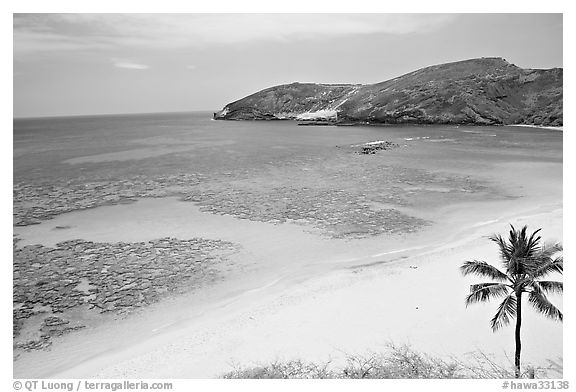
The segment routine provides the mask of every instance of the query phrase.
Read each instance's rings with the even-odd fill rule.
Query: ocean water
[[[562,164],[562,132],[544,129],[512,127],[406,126],[299,126],[294,121],[214,121],[208,112],[182,113],[30,119],[14,119],[14,223],[18,226],[36,223],[63,213],[91,207],[135,201],[139,197],[177,196],[200,203],[205,211],[265,222],[293,220],[304,220],[334,236],[361,236],[395,232],[410,232],[424,225],[435,208],[452,204],[519,195],[517,189],[510,189],[510,181],[499,178],[497,164]],[[362,144],[386,140],[396,148],[369,155],[358,154]]]
[[[455,204],[523,197],[531,183],[521,183],[531,173],[550,184],[530,188],[533,194],[551,195],[549,185],[562,190],[562,132],[546,129],[519,127],[407,126],[300,126],[292,121],[214,121],[209,112],[23,119],[14,119],[14,225],[21,226],[43,222],[64,213],[112,204],[135,202],[138,198],[175,196],[198,204],[202,211],[256,221],[276,223],[290,221],[305,223],[335,238],[361,238],[393,233],[411,233],[436,222],[439,209]],[[358,154],[363,144],[387,140],[395,148],[368,155]],[[513,173],[522,170],[522,176]]]
[[[435,144],[434,150],[442,149],[451,155],[437,155],[434,160],[439,161],[449,158],[458,159],[458,152],[489,150],[492,155],[507,154],[502,159],[533,157],[532,149],[537,146],[539,158],[561,159],[562,132],[540,129],[512,127],[402,126],[369,127],[299,126],[293,121],[255,122],[213,121],[209,112],[22,119],[15,119],[13,135],[14,181],[41,181],[66,178],[126,177],[134,175],[158,175],[188,172],[218,174],[270,164],[275,165],[303,157],[329,157],[334,155],[334,147],[381,140],[403,143],[427,142],[428,146]]]
[[[33,180],[63,177],[94,176],[110,174],[116,176],[167,174],[184,171],[211,173],[228,171],[242,167],[248,168],[268,163],[272,161],[279,162],[299,154],[311,154],[340,143],[351,143],[378,136],[379,131],[368,129],[362,131],[332,127],[298,127],[294,122],[232,122],[211,120],[211,112],[192,113],[28,119],[14,120],[14,176],[16,180]]]

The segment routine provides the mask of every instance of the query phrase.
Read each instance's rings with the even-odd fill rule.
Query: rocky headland
[[[563,126],[563,69],[524,69],[512,64],[501,58],[479,58],[427,67],[381,83],[362,85],[295,83],[271,87],[226,105],[222,110],[214,114],[214,119],[233,120],[294,120],[317,123],[324,122],[340,124],[441,124],[502,125],[520,124],[550,126]]]

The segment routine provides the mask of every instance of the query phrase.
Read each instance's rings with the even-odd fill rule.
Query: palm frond
[[[540,265],[534,270],[532,275],[536,278],[540,278],[545,276],[551,273],[555,272],[563,274],[563,256],[559,256],[559,257],[549,260],[545,262]]]
[[[539,249],[538,245],[541,237],[536,235],[542,230],[538,229],[531,234],[530,237],[527,237],[527,226],[523,226],[519,232],[511,224],[511,228],[509,236],[509,244],[512,249],[511,256],[508,264],[507,273],[514,275],[522,275],[534,271],[537,267],[538,263],[535,257]]]
[[[553,256],[562,251],[563,249],[562,244],[558,243],[546,243],[538,248],[531,256],[527,257],[524,261],[525,272],[530,275],[535,276],[542,268],[544,266],[548,265],[554,261]]]
[[[561,243],[547,243],[540,247],[539,252],[535,256],[535,268],[531,272],[534,277],[541,277],[549,273],[554,272],[563,273],[563,260],[562,255],[554,258],[555,255],[563,251],[563,247]]]
[[[475,284],[470,286],[470,294],[466,297],[465,302],[467,306],[474,303],[480,302],[484,302],[488,301],[492,298],[503,297],[507,295],[510,287],[508,285],[501,283],[481,283],[479,284]]]
[[[495,267],[483,261],[472,260],[474,261],[465,261],[460,268],[463,275],[468,275],[472,274],[493,279],[497,281],[508,281],[508,276],[504,273],[499,270]]]
[[[539,257],[543,259],[547,258],[551,259],[555,254],[563,251],[563,246],[561,243],[557,242],[547,242],[540,247],[539,253]]]
[[[542,292],[548,294],[562,294],[563,292],[563,282],[555,281],[535,281],[532,286],[535,284],[537,284]]]
[[[534,282],[532,285],[532,291],[530,291],[528,299],[529,303],[538,311],[548,317],[552,319],[561,321],[563,320],[563,316],[562,312],[551,303],[547,298],[542,289],[538,283]]]
[[[502,263],[507,270],[509,262],[512,257],[513,249],[500,234],[494,234],[488,238],[497,244],[499,248],[500,256]]]
[[[525,245],[525,249],[530,252],[535,251],[538,249],[541,238],[541,236],[537,236],[537,235],[542,229],[540,228],[538,229],[532,233]],[[522,229],[523,238],[525,238],[525,233],[527,229],[527,226],[524,226]]]
[[[534,257],[538,251],[541,238],[538,234],[541,229],[535,230],[528,238],[527,233],[527,226],[523,226],[519,231],[511,224],[510,228],[508,240],[505,240],[500,234],[493,234],[489,239],[497,243],[500,253],[500,257],[508,275],[521,275],[526,273],[535,269]]]
[[[504,326],[509,324],[512,318],[516,316],[516,299],[515,294],[516,293],[512,292],[505,298],[499,306],[496,314],[491,320],[491,325],[493,332]]]

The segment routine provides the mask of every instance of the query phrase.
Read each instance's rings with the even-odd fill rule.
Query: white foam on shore
[[[415,140],[419,140],[421,139],[423,140],[430,139],[430,137],[411,137],[407,138],[404,138],[404,140],[409,141]]]
[[[384,144],[388,142],[389,141],[382,140],[378,140],[380,141],[376,141],[359,144],[352,145],[351,147],[357,147],[368,146]]]
[[[484,226],[495,223],[499,221],[498,219],[494,219],[494,220],[485,221],[476,223],[471,227],[479,227]]]
[[[373,255],[370,257],[378,257],[391,254],[402,253],[414,250],[422,249],[424,247],[420,246],[416,246],[418,247],[413,247],[401,249],[390,251],[379,253]]]
[[[508,126],[520,127],[535,128],[548,129],[558,131],[563,131],[563,126],[543,126],[539,125],[521,124],[513,124],[509,125],[505,125]]]

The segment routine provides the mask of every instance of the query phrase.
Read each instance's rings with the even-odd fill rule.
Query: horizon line
[[[214,109],[194,109],[196,110],[182,111],[170,111],[148,112],[135,112],[113,113],[99,113],[77,114],[66,114],[46,115],[36,116],[38,115],[26,116],[13,116],[13,120],[19,120],[42,119],[58,118],[81,117],[89,117],[112,116],[127,116],[140,115],[171,114],[179,114],[199,112],[214,112]]]

